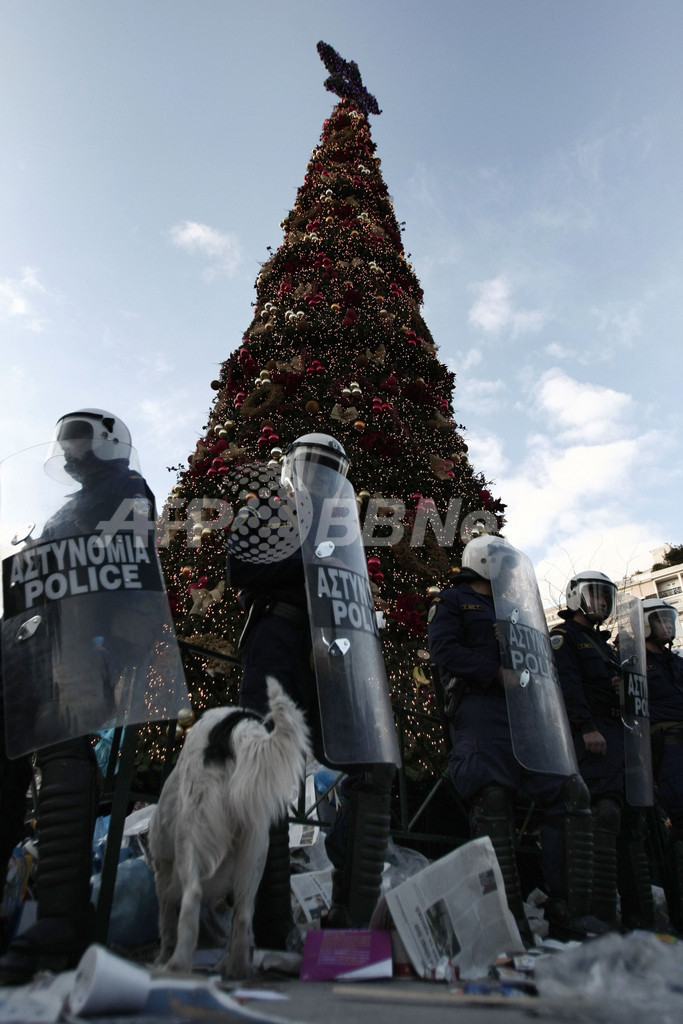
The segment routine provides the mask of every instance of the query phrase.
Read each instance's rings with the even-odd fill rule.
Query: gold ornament
[[[184,730],[188,728],[195,722],[195,714],[192,707],[179,709],[177,716],[177,720]]]

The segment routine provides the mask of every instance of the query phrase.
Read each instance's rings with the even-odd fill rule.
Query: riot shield
[[[401,763],[362,539],[354,491],[350,482],[333,467],[314,461],[300,466],[301,477],[296,495],[297,504],[312,512],[312,526],[301,539],[312,641],[313,658],[319,698],[323,745],[326,761],[331,767],[348,768],[354,765],[384,763]]]
[[[649,712],[646,667],[646,653],[642,604],[639,598],[624,593],[618,593],[616,605],[617,623],[617,646],[621,671],[620,688],[620,704],[624,733],[625,792],[628,803],[634,806],[652,806],[654,801]]]
[[[533,565],[528,557],[501,538],[493,538],[491,544],[502,548],[495,561],[498,570],[490,575],[495,608],[501,656],[505,679],[504,683],[513,749],[516,758],[523,767],[532,771],[569,776],[579,772],[568,719],[550,644],[549,635]]]
[[[49,445],[39,445],[0,462],[0,554],[2,561],[2,656],[7,748],[10,757],[113,726],[175,718],[180,708],[190,703],[155,544],[155,522],[144,484],[125,460],[102,461],[82,482],[54,483],[43,472]]]

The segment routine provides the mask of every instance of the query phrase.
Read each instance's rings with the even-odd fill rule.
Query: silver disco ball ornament
[[[257,564],[275,563],[293,555],[311,528],[313,517],[312,504],[307,492],[298,492],[297,499],[281,485],[279,467],[270,467],[262,463],[248,463],[235,468],[226,476],[226,496],[232,503],[235,510],[235,517],[229,533],[229,547],[233,554],[242,561]]]

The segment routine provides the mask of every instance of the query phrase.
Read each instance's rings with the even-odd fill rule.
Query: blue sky
[[[352,0],[342,5],[321,0],[5,0],[0,9],[0,345],[0,457],[49,439],[57,416],[84,404],[115,410],[130,426],[143,469],[160,501],[176,480],[165,468],[185,460],[205,424],[217,369],[248,327],[258,266],[281,241],[281,228],[334,99],[323,87],[326,72],[314,48],[321,38],[358,66],[384,113],[370,120],[384,175],[425,297],[424,314],[444,360],[457,373],[455,405],[475,463],[509,507],[507,537],[534,559],[546,604],[558,599],[571,572],[591,566],[617,578],[651,564],[650,550],[667,542],[683,543],[680,392],[683,315],[682,63],[683,6],[676,0]]]

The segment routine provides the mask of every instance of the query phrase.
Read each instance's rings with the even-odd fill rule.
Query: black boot
[[[283,950],[287,948],[287,938],[293,927],[290,882],[289,828],[287,819],[283,818],[270,828],[268,855],[256,898],[253,922],[254,940],[256,947]]]
[[[641,809],[628,807],[624,811],[622,828],[617,845],[619,889],[621,900],[621,921],[622,929],[627,930],[641,929],[654,930],[654,905],[650,869],[646,852],[645,841],[646,823]]]
[[[92,865],[92,838],[95,816],[96,764],[89,742],[83,739],[44,750],[40,763],[42,778],[38,806],[38,862],[37,883],[38,921],[16,938],[0,961],[0,983],[5,985],[24,984],[39,970],[61,971],[75,967],[85,949],[92,941],[94,910],[90,902],[90,881]]]
[[[560,888],[553,893],[545,909],[551,937],[564,941],[581,941],[589,937],[602,934],[609,930],[609,926],[591,913],[594,855],[593,820],[590,807],[590,794],[581,776],[575,775],[568,778],[564,787],[565,812],[560,840]]]
[[[6,756],[5,745],[5,725],[3,717],[0,713],[0,807],[2,808],[2,823],[0,829],[0,900],[5,887],[11,857],[16,846],[20,843],[27,833],[24,823],[26,818],[27,806],[27,793],[32,777],[32,766],[30,758],[26,756],[11,760]],[[0,915],[0,954],[4,953],[9,943],[13,922]],[[2,682],[0,678],[0,711],[2,707]]]
[[[522,892],[516,857],[516,836],[514,824],[514,811],[511,792],[497,785],[489,785],[482,790],[472,808],[471,817],[471,832],[473,838],[488,836],[493,846],[502,874],[508,906],[517,924],[522,940],[526,946],[533,946],[534,942],[532,933],[524,911]]]
[[[667,888],[666,894],[670,925],[677,936],[683,935],[683,838],[679,838],[673,833],[670,839],[668,853],[669,861],[670,883]]]
[[[343,864],[333,871],[332,903],[329,911],[321,923],[324,928],[367,928],[380,895],[385,853],[390,826],[391,782],[394,772],[393,766],[377,766],[360,785],[353,789],[345,804],[346,826],[345,850]]]
[[[598,800],[593,810],[594,826],[594,856],[592,910],[593,915],[613,928],[617,927],[617,839],[621,825],[621,807],[617,801],[608,797],[603,797]]]

